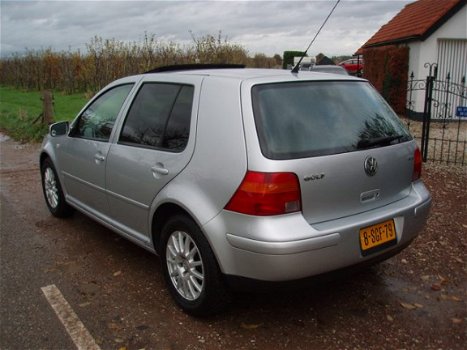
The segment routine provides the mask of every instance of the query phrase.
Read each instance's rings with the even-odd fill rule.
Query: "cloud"
[[[208,34],[216,35],[220,31],[232,42],[242,45],[251,53],[261,52],[270,55],[288,50],[304,50],[334,5],[335,0],[309,1],[47,1],[1,1],[0,3],[1,11],[1,53],[3,57],[14,52],[20,52],[27,48],[32,49],[51,48],[55,50],[84,49],[87,42],[96,35],[101,37],[127,41],[141,40],[145,32],[154,34],[161,40],[186,44],[191,42],[191,32],[198,37]],[[384,24],[406,5],[409,1],[360,1],[342,0],[324,28],[311,50],[311,54],[323,52],[329,55],[340,54],[352,54]]]

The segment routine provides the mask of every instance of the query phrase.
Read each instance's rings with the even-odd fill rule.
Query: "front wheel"
[[[70,216],[74,210],[66,203],[61,185],[55,169],[51,160],[48,158],[42,162],[41,167],[42,187],[47,206],[49,210],[54,216],[61,218]]]
[[[203,316],[216,313],[224,309],[230,299],[230,294],[225,285],[216,260],[208,242],[199,228],[191,219],[184,215],[178,215],[169,219],[162,229],[162,252],[161,250],[163,272],[170,292],[175,301],[185,312],[197,316]]]

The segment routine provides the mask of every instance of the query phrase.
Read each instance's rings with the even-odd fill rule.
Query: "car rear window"
[[[365,148],[380,147],[399,142],[411,140],[410,135],[390,107],[369,83],[353,81],[314,81],[308,82],[278,83],[257,85],[252,88],[252,98],[255,121],[261,148],[263,155],[270,159],[293,159],[350,152]]]

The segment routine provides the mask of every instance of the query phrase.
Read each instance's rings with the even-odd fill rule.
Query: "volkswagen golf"
[[[45,201],[51,213],[58,217],[68,216],[76,209],[144,248],[161,256],[163,274],[175,302],[187,313],[201,315],[217,312],[228,303],[232,284],[242,281],[291,281],[388,258],[410,244],[425,224],[432,199],[420,178],[422,162],[416,143],[387,103],[366,80],[349,76],[310,72],[295,73],[283,70],[249,69],[234,67],[203,67],[171,67],[117,80],[104,88],[87,104],[73,121],[53,124],[43,143],[40,164]]]

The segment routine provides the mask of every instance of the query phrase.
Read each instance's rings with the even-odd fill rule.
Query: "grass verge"
[[[41,140],[47,132],[48,127],[41,124],[40,120],[34,123],[34,120],[42,113],[42,108],[41,93],[36,91],[24,91],[15,89],[10,87],[0,86],[0,129],[16,140],[23,142],[36,142]],[[55,121],[72,120],[84,105],[87,100],[83,93],[70,95],[65,95],[58,92],[54,92],[54,117]]]

